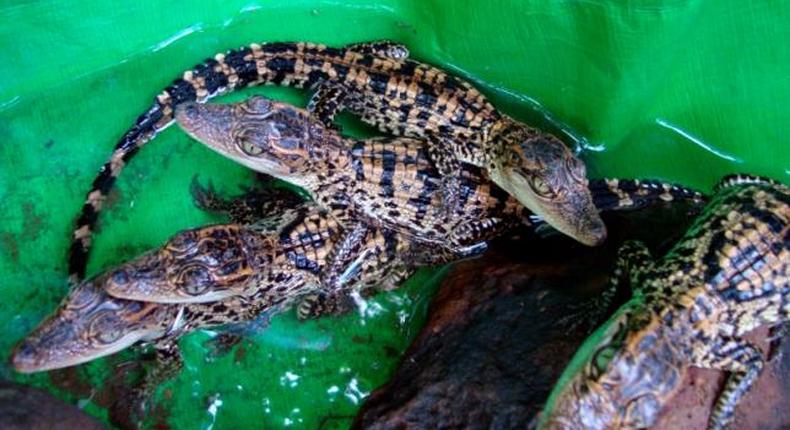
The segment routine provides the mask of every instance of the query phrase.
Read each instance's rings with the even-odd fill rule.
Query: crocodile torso
[[[185,102],[204,102],[214,96],[254,85],[276,84],[316,90],[310,110],[328,124],[338,109],[348,109],[384,132],[423,138],[433,161],[439,168],[449,186],[445,207],[454,206],[455,172],[461,162],[479,166],[500,186],[561,231],[589,244],[601,243],[605,236],[605,229],[590,199],[583,163],[558,139],[522,124],[500,113],[471,85],[434,67],[407,59],[408,51],[402,46],[386,42],[349,45],[340,49],[308,43],[281,43],[255,44],[218,55],[186,72],[156,98],[153,105],[122,138],[94,181],[77,223],[70,254],[70,273],[75,280],[83,276],[92,230],[103,202],[121,169],[144,144],[173,122],[174,109]]]
[[[720,430],[732,422],[736,405],[758,376],[764,362],[763,354],[741,337],[760,325],[786,324],[790,315],[790,251],[790,190],[785,186],[758,178],[738,176],[723,180],[717,193],[681,240],[663,258],[652,260],[647,249],[637,242],[626,242],[615,276],[626,281],[634,289],[634,298],[626,304],[580,348],[551,396],[542,421],[542,428],[571,429],[647,428],[656,420],[663,406],[678,389],[689,366],[718,369],[731,373],[715,405],[708,427]]]

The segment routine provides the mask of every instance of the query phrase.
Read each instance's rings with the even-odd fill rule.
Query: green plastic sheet
[[[73,223],[94,175],[117,140],[160,90],[186,69],[214,53],[252,42],[306,40],[335,45],[387,37],[409,45],[414,57],[446,68],[478,84],[503,111],[552,131],[581,150],[592,176],[659,177],[708,190],[723,173],[746,172],[768,175],[787,183],[790,172],[790,152],[785,138],[790,133],[790,5],[785,2],[747,2],[731,0],[555,1],[349,1],[99,1],[83,2],[6,0],[0,4],[0,173],[0,318],[6,333],[0,340],[0,356],[6,363],[11,346],[53,309],[66,291],[66,252]],[[159,390],[148,425],[163,423],[179,428],[346,428],[365,395],[387,380],[399,357],[419,329],[438,271],[423,271],[401,292],[379,296],[364,313],[300,324],[291,312],[274,318],[269,328],[257,333],[227,354],[213,354],[205,342],[214,335],[206,331],[184,338],[186,369]],[[253,181],[252,174],[189,140],[173,127],[144,149],[123,173],[109,209],[103,214],[90,265],[91,274],[157,245],[178,230],[221,220],[194,208],[187,189],[195,173],[228,194]],[[71,370],[26,376],[16,374],[4,363],[0,368],[0,377],[43,387],[106,421],[107,387],[118,378],[118,366],[139,356],[133,350]],[[257,89],[224,97],[229,101],[259,91],[301,104],[305,96],[289,90]],[[345,130],[370,133],[345,117]]]

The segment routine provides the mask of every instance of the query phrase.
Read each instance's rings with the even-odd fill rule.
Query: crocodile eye
[[[171,250],[178,251],[185,251],[194,246],[196,237],[195,236],[195,231],[189,230],[179,234],[172,238],[167,242],[166,247]]]
[[[247,104],[250,111],[256,113],[268,113],[271,109],[272,103],[270,100],[260,96],[253,96],[248,99]]]
[[[567,169],[573,179],[580,182],[583,182],[587,180],[586,175],[586,169],[585,165],[581,160],[574,156],[570,156],[566,162]]]
[[[109,344],[118,340],[123,333],[123,331],[116,318],[111,312],[102,312],[95,317],[91,324],[91,331],[99,342],[103,344]]]
[[[536,176],[532,176],[530,181],[530,185],[534,192],[538,195],[542,197],[551,197],[553,194],[552,190],[548,183],[542,179]]]
[[[250,156],[258,156],[263,152],[263,148],[260,147],[250,140],[246,138],[241,138],[239,142],[239,146],[242,151],[246,154]]]
[[[193,266],[182,271],[179,277],[178,282],[186,293],[193,296],[202,294],[207,289],[211,279],[211,277],[207,269],[201,266]]]
[[[100,298],[100,294],[93,290],[93,286],[80,285],[72,291],[72,293],[65,299],[64,306],[68,309],[75,310],[87,308]]]
[[[107,344],[112,343],[116,341],[121,337],[122,331],[117,327],[111,327],[106,331],[99,333],[98,338],[102,343]]]

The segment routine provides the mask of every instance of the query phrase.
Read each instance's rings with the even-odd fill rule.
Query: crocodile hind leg
[[[432,137],[428,137],[432,142],[427,147],[428,156],[436,168],[441,177],[441,194],[442,198],[441,207],[441,212],[449,216],[455,213],[458,209],[460,203],[461,183],[458,173],[462,170],[461,162],[456,154],[452,153],[450,149],[453,145],[452,142],[448,142],[444,138]]]
[[[632,240],[628,240],[623,243],[618,250],[616,260],[615,267],[608,286],[602,296],[605,296],[603,304],[610,306],[615,294],[623,288],[634,291],[641,288],[641,284],[640,280],[653,266],[653,260],[651,252],[643,242]]]
[[[618,250],[614,269],[609,281],[602,292],[592,301],[594,308],[587,316],[591,325],[595,327],[604,321],[610,313],[613,302],[618,292],[632,293],[641,286],[639,280],[653,265],[651,252],[642,241],[628,240],[622,244]]]
[[[341,315],[346,313],[353,308],[353,300],[346,291],[328,292],[322,291],[317,292],[303,297],[297,307],[297,317],[301,320],[313,319],[327,315]]]
[[[412,265],[403,265],[398,267],[397,267],[384,279],[380,283],[377,287],[378,290],[385,291],[391,291],[398,288],[417,271]]]
[[[328,291],[335,291],[342,290],[351,280],[357,276],[366,259],[372,257],[370,248],[367,248],[366,239],[370,231],[369,227],[363,223],[358,222],[343,233],[342,237],[334,247],[327,259],[327,264],[321,276],[321,284],[322,288]]]
[[[506,231],[512,224],[504,222],[503,218],[489,217],[466,222],[456,227],[448,236],[448,241],[450,244],[450,250],[453,256],[453,260],[477,256],[483,252],[488,248],[487,240],[500,234]]]
[[[730,372],[723,389],[714,406],[713,411],[709,419],[708,428],[712,430],[722,430],[728,427],[734,417],[735,408],[757,379],[764,365],[764,358],[762,353],[752,345],[740,339],[732,338],[725,338],[718,341],[710,348],[697,348],[693,351],[692,360],[692,365],[698,367],[716,369]]]
[[[214,188],[213,183],[209,182],[206,186],[201,185],[196,175],[194,175],[190,184],[190,193],[192,196],[194,204],[200,209],[207,212],[222,214],[226,214],[229,213],[230,205],[230,200],[220,197]]]
[[[112,406],[110,412],[112,420],[121,422],[132,421],[131,427],[136,427],[144,420],[155,392],[159,385],[176,375],[184,365],[177,343],[177,338],[169,337],[154,344],[154,358],[152,366],[145,374],[141,383],[131,389],[128,395],[122,396]],[[125,417],[120,419],[116,417]]]
[[[215,337],[206,341],[204,344],[208,351],[208,355],[214,357],[218,357],[228,353],[246,337],[262,332],[269,325],[270,315],[266,313],[259,315],[254,312],[248,312],[245,310],[243,317],[239,319],[243,320],[243,322],[230,323]]]
[[[343,290],[332,292],[321,291],[305,296],[297,306],[297,315],[300,320],[314,319],[320,317],[328,315],[341,315],[350,311],[354,306],[354,301],[348,290]],[[404,265],[395,269],[376,285],[371,285],[363,287],[360,293],[363,298],[370,297],[378,291],[390,291],[396,289],[407,279],[413,274],[415,270]]]
[[[143,393],[153,395],[157,387],[163,382],[175,376],[183,368],[183,360],[177,342],[177,337],[173,336],[172,338],[158,342],[154,345],[155,355],[155,365],[152,371],[148,372],[143,383],[142,388]]]
[[[322,122],[326,127],[340,129],[334,123],[335,116],[341,111],[346,108],[349,102],[348,98],[350,92],[338,83],[330,84],[325,82],[319,85],[311,97],[307,107],[308,112]],[[345,45],[344,49],[368,56],[375,56],[400,60],[408,58],[410,53],[406,46],[389,40],[380,40],[378,41],[364,42]]]
[[[317,119],[326,127],[340,131],[340,127],[334,123],[335,116],[344,109],[344,105],[349,93],[342,85],[332,84],[322,84],[316,88],[307,105],[307,110],[311,115]]]

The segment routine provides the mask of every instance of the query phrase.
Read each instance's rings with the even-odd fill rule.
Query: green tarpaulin
[[[0,320],[7,331],[0,341],[0,356],[6,364],[10,348],[56,305],[67,289],[65,259],[72,225],[93,177],[119,138],[162,88],[191,66],[214,53],[252,42],[306,40],[335,45],[387,37],[408,44],[414,57],[446,68],[477,83],[505,112],[558,133],[570,145],[580,145],[592,176],[657,177],[709,189],[723,173],[754,172],[788,182],[790,154],[786,140],[790,125],[790,6],[784,2],[646,0],[642,1],[348,1],[101,1],[83,2],[6,0],[0,4],[0,197]],[[186,370],[160,390],[155,403],[163,408],[150,418],[179,428],[346,427],[366,395],[384,381],[422,322],[435,271],[425,271],[402,292],[381,296],[361,315],[299,324],[291,312],[273,319],[271,327],[256,334],[228,354],[213,354],[205,344],[212,333],[198,333],[181,341],[186,354]],[[252,184],[252,174],[193,142],[174,127],[160,135],[124,170],[109,209],[103,214],[90,265],[92,273],[158,245],[179,229],[220,221],[194,208],[187,189],[193,174],[215,183],[222,192],[235,193],[239,184]],[[128,352],[68,371],[22,377],[3,364],[0,376],[43,387],[106,420],[107,386],[121,378],[118,365],[139,355]],[[293,91],[255,89],[224,97],[227,101],[260,91],[303,103],[303,97]],[[346,122],[345,130],[361,129]]]

